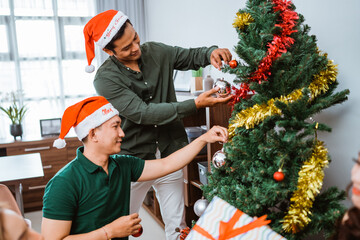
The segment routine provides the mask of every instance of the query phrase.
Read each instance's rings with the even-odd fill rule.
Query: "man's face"
[[[355,207],[359,208],[360,210],[360,153],[357,161],[353,167],[351,173],[351,179],[353,184],[352,197],[352,201]]]
[[[119,116],[114,116],[99,127],[95,129],[96,138],[98,142],[99,149],[105,153],[109,155],[116,154],[120,152],[122,139],[125,135],[122,129],[121,128],[121,120]]]
[[[137,33],[131,24],[127,23],[126,22],[127,25],[124,31],[124,33],[122,37],[114,42],[115,49],[114,47],[115,54],[111,50],[104,49],[108,54],[113,55],[117,58],[120,62],[125,63],[136,61],[140,58],[141,54],[140,43],[140,39]]]

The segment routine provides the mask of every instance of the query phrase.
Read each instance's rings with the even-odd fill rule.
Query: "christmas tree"
[[[348,90],[335,92],[337,85],[337,66],[318,48],[316,37],[309,34],[310,27],[304,23],[304,17],[295,11],[295,6],[288,0],[248,0],[245,8],[238,11],[233,25],[237,32],[239,40],[234,49],[240,59],[223,70],[236,76],[233,88],[232,114],[228,126],[230,137],[229,142],[224,145],[226,159],[225,165],[218,167],[213,166],[208,177],[208,185],[202,187],[204,195],[209,201],[216,195],[249,215],[259,217],[265,215],[271,220],[270,228],[289,239],[302,239],[306,236],[323,232],[328,235],[332,232],[336,220],[343,215],[345,207],[340,203],[344,198],[344,192],[334,187],[321,190],[324,174],[324,169],[331,162],[324,142],[320,141],[317,136],[317,131],[331,131],[330,127],[313,119],[314,115],[331,106],[341,103],[347,99]]]

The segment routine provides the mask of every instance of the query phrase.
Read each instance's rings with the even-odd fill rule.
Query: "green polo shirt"
[[[58,172],[48,183],[45,189],[43,200],[43,216],[48,219],[73,221],[70,234],[88,233],[105,225],[124,215],[129,215],[130,189],[130,185],[131,181],[136,181],[141,176],[144,166],[144,160],[132,156],[116,155],[109,157],[108,174],[99,166],[87,159],[82,153],[84,147],[80,147],[77,151],[77,157]],[[129,239],[127,237],[118,239]]]
[[[104,96],[119,112],[122,119],[122,128],[126,134],[122,144],[121,154],[136,156],[143,159],[155,159],[156,148],[158,147],[164,157],[181,148],[187,144],[187,137],[181,119],[186,116],[196,113],[197,109],[193,99],[187,100],[183,102],[177,102],[173,80],[173,75],[174,69],[181,70],[199,69],[210,64],[210,56],[213,50],[217,48],[216,46],[208,48],[204,47],[187,49],[169,46],[161,43],[148,42],[141,45],[142,56],[139,60],[140,72],[131,70],[121,63],[114,57],[110,57],[101,65],[96,74],[94,81],[94,86],[98,94]]]

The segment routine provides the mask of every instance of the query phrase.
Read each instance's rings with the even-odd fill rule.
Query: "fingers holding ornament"
[[[219,89],[217,93],[217,96],[220,97],[224,97],[228,96],[231,92],[231,84],[228,82],[223,78],[218,78],[215,82],[213,86],[213,88],[214,88],[218,87]]]
[[[131,235],[134,237],[140,237],[142,235],[143,231],[142,225],[138,230],[139,231]]]

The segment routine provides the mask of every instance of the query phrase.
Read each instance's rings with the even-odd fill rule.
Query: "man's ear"
[[[105,52],[111,56],[113,56],[114,55],[113,51],[109,50],[110,49],[103,48],[104,53]]]
[[[96,129],[92,129],[89,131],[88,138],[89,140],[95,142],[97,142],[98,141],[96,133]]]

